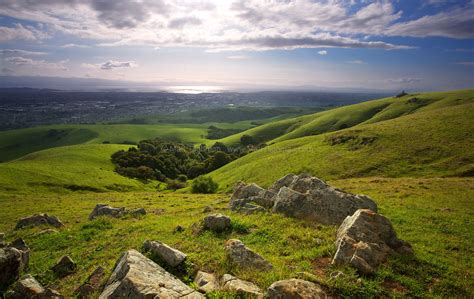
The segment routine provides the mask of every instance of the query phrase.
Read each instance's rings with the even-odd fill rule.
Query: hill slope
[[[300,138],[295,137],[297,131],[280,137],[279,140],[289,139],[264,148],[235,161],[210,174],[220,183],[222,188],[229,188],[237,181],[242,180],[268,185],[276,179],[289,172],[307,171],[324,179],[333,179],[370,176],[387,176],[391,177],[412,176],[472,176],[474,169],[473,133],[474,127],[474,101],[467,97],[460,100],[453,96],[435,101],[430,105],[417,109],[417,112],[393,118],[399,112],[383,110],[369,119],[351,128],[319,135]],[[360,105],[376,105],[387,100],[380,100],[342,108],[350,112],[350,107],[360,107]],[[400,104],[391,104],[395,108]]]
[[[126,149],[130,147],[125,145],[111,145],[101,144],[99,145],[80,145],[60,147],[36,152],[14,161],[0,164],[0,192],[33,193],[53,191],[57,192],[80,191],[94,191],[98,192],[107,191],[151,190],[155,189],[156,183],[144,184],[138,181],[123,177],[114,172],[114,167],[110,160],[111,154],[121,149]]]

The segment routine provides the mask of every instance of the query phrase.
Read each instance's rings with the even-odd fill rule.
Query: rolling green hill
[[[275,144],[250,154],[219,169],[211,174],[225,190],[240,180],[259,183],[266,186],[286,173],[306,171],[325,179],[335,179],[355,177],[378,176],[401,177],[406,176],[427,177],[444,176],[472,176],[474,171],[474,152],[472,148],[474,141],[474,109],[473,91],[425,94],[416,96],[416,104],[408,103],[414,96],[397,99],[384,99],[336,109],[318,114],[316,119],[274,140]],[[346,123],[355,125],[335,132],[323,133],[335,129],[341,120]],[[317,134],[319,129],[323,134],[299,138],[301,134]],[[367,113],[375,110],[379,113]],[[416,109],[411,105],[418,105]]]
[[[0,164],[0,193],[39,193],[52,191],[62,193],[70,191],[92,191],[96,192],[115,191],[150,190],[156,190],[157,183],[144,184],[138,181],[123,177],[114,172],[114,167],[110,160],[111,154],[121,149],[126,149],[131,146],[121,145],[95,144],[93,145],[80,145],[60,147],[36,152],[25,156],[17,160]]]

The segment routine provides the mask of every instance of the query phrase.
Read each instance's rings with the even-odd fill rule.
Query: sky
[[[133,82],[145,82],[150,86],[217,86],[228,89],[326,89],[417,90],[423,91],[474,88],[474,0],[457,1],[451,0],[346,1],[330,0],[319,1],[313,0],[106,0],[0,0],[0,75],[18,78],[29,76],[72,78],[95,78]]]

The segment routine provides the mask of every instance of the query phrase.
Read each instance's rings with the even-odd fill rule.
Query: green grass
[[[26,193],[57,192],[89,191],[102,192],[114,190],[128,191],[133,190],[156,190],[156,182],[147,184],[121,176],[114,172],[114,166],[110,160],[111,154],[119,150],[131,147],[124,145],[92,144],[60,147],[36,152],[25,156],[20,159],[0,164],[0,192],[24,194]]]
[[[472,176],[474,168],[474,152],[472,148],[474,141],[474,122],[472,117],[474,113],[474,100],[462,100],[453,105],[438,102],[439,106],[435,109],[420,108],[418,112],[383,121],[367,122],[340,131],[282,141],[243,157],[211,173],[212,177],[226,190],[239,180],[254,182],[267,186],[280,177],[290,172],[299,172],[306,171],[325,179],[335,179],[355,177],[376,176],[401,177],[405,176],[428,177],[451,176]]]
[[[355,192],[362,192],[373,197],[378,204],[382,213],[391,219],[400,237],[412,243],[416,254],[414,259],[393,258],[372,277],[358,277],[352,269],[331,267],[328,263],[335,250],[334,240],[336,228],[270,214],[244,215],[233,213],[226,209],[229,197],[225,195],[214,195],[160,194],[155,192],[93,193],[54,195],[39,194],[23,195],[0,195],[0,231],[6,232],[7,241],[22,236],[31,248],[30,271],[42,284],[59,289],[67,298],[98,265],[105,266],[109,275],[121,252],[133,248],[140,250],[144,239],[160,240],[188,254],[190,260],[201,269],[219,274],[231,273],[265,288],[276,280],[300,276],[299,272],[306,272],[305,278],[317,281],[332,288],[336,293],[364,297],[404,295],[408,296],[473,297],[472,271],[473,265],[471,250],[473,242],[472,204],[474,180],[470,178],[420,179],[396,179],[370,178],[333,181],[334,185]],[[250,271],[231,267],[224,257],[223,243],[230,238],[238,238],[273,264],[275,269],[269,271]],[[17,219],[38,212],[46,212],[59,217],[66,225],[59,233],[38,235],[43,228],[13,230]],[[234,232],[218,234],[207,232],[199,234],[193,232],[192,225],[201,221],[205,215],[203,208],[208,205],[232,218]],[[130,208],[145,207],[149,213],[142,218],[110,219],[106,218],[90,221],[86,218],[97,202]],[[49,269],[64,254],[70,255],[78,264],[78,272],[63,279],[56,279]],[[330,279],[330,273],[341,269],[348,277],[334,281]],[[181,233],[172,233],[177,225],[185,226],[185,231]]]

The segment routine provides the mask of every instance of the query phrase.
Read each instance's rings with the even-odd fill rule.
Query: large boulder
[[[105,204],[97,204],[89,216],[89,220],[91,220],[97,217],[102,216],[119,217],[125,214],[125,208],[121,207],[122,208],[115,208]]]
[[[402,240],[398,239],[393,227],[388,219],[382,215],[368,209],[361,209],[356,211],[353,215],[347,217],[338,229],[336,242],[337,250],[332,262],[334,264],[350,264],[363,274],[371,274],[375,272],[380,264],[384,262],[390,253],[396,252],[403,254],[414,254],[410,244]]]
[[[65,226],[64,225],[57,217],[48,215],[48,214],[43,213],[41,214],[37,214],[30,216],[22,218],[17,222],[15,229],[19,229],[30,226],[49,225],[51,225],[58,228]]]
[[[154,241],[146,240],[143,246],[146,251],[150,251],[153,255],[157,257],[164,262],[168,266],[174,268],[181,264],[187,258],[186,254],[159,241]]]
[[[268,270],[273,268],[272,264],[266,260],[264,258],[247,247],[239,240],[235,239],[231,239],[225,242],[225,250],[227,258],[233,263],[240,267],[245,268],[253,268],[263,270]]]
[[[232,229],[231,228],[231,219],[227,216],[220,214],[211,214],[213,215],[209,215],[204,218],[204,228],[215,232],[221,232]]]
[[[7,294],[7,298],[16,299],[32,298],[39,299],[60,299],[65,298],[56,291],[51,289],[45,289],[32,275],[27,275],[16,283],[12,291]]]
[[[92,298],[95,294],[99,292],[103,279],[105,276],[105,269],[102,267],[97,267],[91,274],[84,283],[80,286],[74,291],[74,295],[78,298]]]
[[[216,291],[219,289],[219,284],[217,279],[215,275],[210,273],[202,272],[204,271],[198,271],[195,277],[194,282],[197,286],[199,291],[206,293],[208,293]]]
[[[68,256],[64,256],[51,268],[53,272],[54,272],[56,276],[61,278],[73,273],[76,271],[77,267],[76,263]]]
[[[291,217],[313,221],[323,224],[332,225],[340,224],[347,216],[352,215],[357,209],[370,209],[377,212],[377,206],[374,201],[364,195],[356,195],[344,192],[328,185],[318,178],[302,176],[295,176],[288,187],[284,186],[280,189],[275,197],[274,204],[272,211],[278,213]]]
[[[5,243],[3,247],[0,247],[0,291],[7,288],[11,284],[19,278],[20,273],[28,268],[29,260],[29,256],[30,250],[23,239],[19,238],[10,244]]]
[[[118,261],[112,274],[99,298],[204,298],[203,295],[188,286],[174,276],[140,253],[135,250],[129,250],[122,255]]]
[[[273,204],[272,199],[274,195],[273,193],[268,191],[253,183],[248,185],[242,182],[240,182],[235,186],[234,191],[229,204],[229,209],[236,211],[241,211],[247,204],[252,203],[263,207],[270,208]]]
[[[320,285],[307,281],[299,279],[290,279],[286,280],[282,280],[275,282],[268,288],[267,293],[267,297],[270,299],[319,299],[330,298],[330,296],[322,289]]]
[[[221,280],[221,283],[224,291],[230,291],[236,294],[245,298],[264,298],[264,295],[261,289],[253,283],[239,279],[229,274],[224,274]]]

